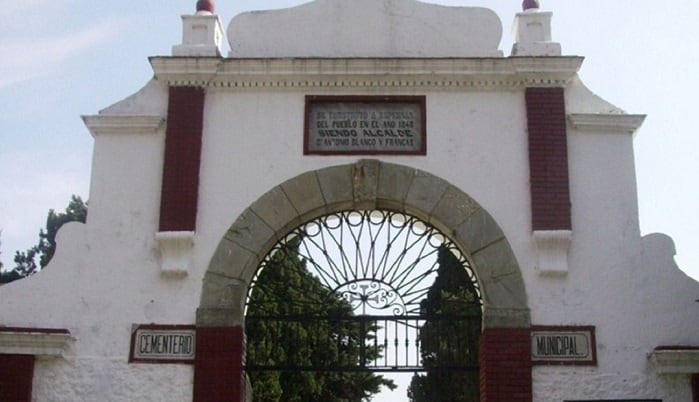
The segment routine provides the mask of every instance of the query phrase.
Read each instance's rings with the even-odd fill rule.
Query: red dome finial
[[[523,11],[527,11],[533,9],[539,9],[540,5],[538,0],[524,0],[522,4]]]
[[[208,12],[213,14],[214,13],[215,5],[214,0],[198,0],[196,4],[196,11],[199,12]]]

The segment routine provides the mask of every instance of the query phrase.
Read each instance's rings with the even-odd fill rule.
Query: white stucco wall
[[[40,401],[110,400],[192,400],[192,366],[127,364],[132,324],[193,324],[200,299],[202,280],[218,242],[240,213],[273,187],[303,172],[356,162],[357,156],[303,156],[304,96],[309,95],[425,95],[427,108],[427,156],[381,156],[377,159],[422,169],[448,181],[478,201],[501,226],[521,266],[534,325],[595,325],[599,360],[597,367],[535,367],[533,374],[535,400],[651,398],[682,402],[691,400],[688,375],[658,375],[646,356],[658,345],[699,345],[698,283],[685,276],[674,264],[672,240],[659,234],[640,238],[631,128],[568,125],[568,147],[573,229],[566,276],[541,276],[537,270],[537,252],[531,229],[528,150],[524,94],[527,83],[541,84],[547,78],[566,87],[567,114],[621,114],[620,110],[595,96],[577,79],[575,63],[565,59],[532,60],[530,65],[542,68],[533,76],[519,71],[502,58],[482,61],[475,72],[451,60],[432,60],[427,67],[397,59],[390,70],[378,61],[360,72],[338,62],[332,66],[311,60],[297,61],[282,74],[263,62],[252,67],[223,61],[214,80],[205,62],[182,66],[155,61],[156,78],[133,96],[102,111],[99,116],[85,118],[96,138],[87,224],[68,224],[60,231],[57,254],[46,271],[0,288],[0,326],[66,328],[74,338],[62,357],[39,359],[35,370],[34,399]],[[186,77],[196,82],[206,74],[209,84],[206,95],[197,223],[190,270],[184,279],[160,275],[160,253],[155,238],[158,224],[169,79]],[[233,82],[306,83],[291,87],[271,85],[227,86]]]

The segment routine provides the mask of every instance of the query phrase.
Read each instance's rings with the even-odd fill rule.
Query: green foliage
[[[14,271],[10,271],[6,272],[2,270],[3,266],[2,262],[0,262],[0,284],[8,283],[21,278],[18,273]],[[0,233],[1,235],[1,230]]]
[[[73,195],[69,203],[64,212],[57,213],[52,209],[48,212],[46,223],[46,228],[40,230],[38,244],[30,248],[23,252],[17,251],[14,258],[15,268],[7,274],[12,274],[11,280],[14,280],[29,276],[39,271],[48,265],[55,252],[56,246],[56,242],[55,238],[58,231],[65,223],[76,221],[84,223],[87,217],[87,204],[83,202],[79,196]]]
[[[0,271],[0,284],[10,283],[11,282],[22,278],[17,272],[13,270],[14,271]]]
[[[321,284],[306,268],[306,261],[298,256],[298,238],[272,256],[259,276],[248,304],[246,331],[247,337],[247,361],[280,368],[273,371],[260,371],[250,370],[249,374],[253,389],[255,401],[270,402],[351,402],[368,400],[384,386],[395,389],[393,382],[370,372],[306,371],[297,368],[331,367],[336,361],[349,365],[357,365],[360,361],[359,350],[360,334],[358,322],[344,319],[352,316],[352,307]],[[380,355],[381,349],[367,351],[365,362],[372,360]]]
[[[414,374],[408,390],[408,397],[410,402],[479,402],[479,378],[478,371],[449,370],[448,366],[478,366],[478,341],[481,330],[481,313],[478,294],[460,261],[447,248],[443,247],[439,249],[438,262],[438,275],[426,298],[421,304],[422,313],[435,319],[427,321],[422,328],[420,334],[422,362],[427,374]],[[455,319],[444,319],[448,317]]]

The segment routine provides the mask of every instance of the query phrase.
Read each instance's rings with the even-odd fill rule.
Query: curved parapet
[[[41,271],[29,277],[4,285],[0,294],[0,303],[4,306],[0,313],[0,326],[31,327],[38,321],[43,326],[65,327],[68,315],[79,316],[76,300],[80,292],[81,279],[85,274],[87,267],[86,261],[90,249],[87,225],[77,222],[68,222],[61,227],[56,236],[56,251],[48,266]],[[55,311],[54,306],[65,306],[61,309]]]
[[[450,7],[423,3],[413,0],[317,0],[310,3],[288,9],[243,13],[232,19],[227,32],[231,51],[229,56],[238,58],[257,57],[502,57],[498,47],[502,34],[502,25],[497,15],[489,9],[472,7]]]
[[[167,113],[167,108],[168,96],[167,85],[153,78],[140,90],[124,99],[100,111],[99,115],[153,115],[165,117]]]

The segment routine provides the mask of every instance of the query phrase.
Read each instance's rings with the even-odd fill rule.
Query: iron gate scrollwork
[[[466,258],[449,238],[432,226],[412,216],[402,213],[372,210],[368,211],[350,211],[327,215],[301,225],[276,244],[263,260],[250,287],[246,307],[247,354],[245,367],[247,371],[340,371],[411,372],[437,370],[477,371],[478,337],[480,333],[482,308],[478,282]]]

